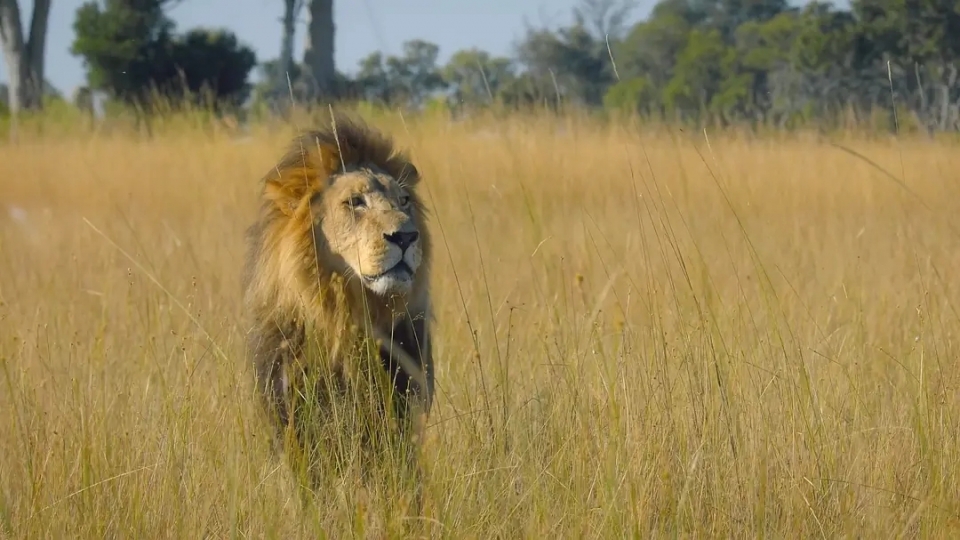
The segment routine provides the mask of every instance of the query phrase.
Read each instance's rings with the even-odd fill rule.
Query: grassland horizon
[[[284,463],[270,448],[244,350],[240,284],[246,228],[255,217],[259,179],[277,161],[296,129],[312,127],[307,117],[282,127],[251,124],[242,132],[219,123],[169,122],[145,139],[121,130],[40,130],[0,149],[0,538],[205,537],[303,538],[416,534],[434,538],[869,537],[951,538],[960,533],[960,312],[960,286],[949,277],[960,261],[960,141],[905,137],[786,135],[639,128],[627,122],[600,123],[578,116],[517,115],[465,120],[381,114],[367,120],[409,151],[421,173],[436,249],[432,270],[438,393],[429,425],[427,511],[413,524],[393,498],[389,478],[364,500],[349,476],[304,508]]]

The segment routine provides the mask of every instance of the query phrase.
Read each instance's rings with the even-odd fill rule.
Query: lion
[[[297,137],[275,167],[261,179],[261,200],[257,221],[247,230],[248,249],[243,281],[245,310],[249,318],[248,348],[262,402],[280,438],[280,448],[295,446],[306,452],[309,445],[335,444],[310,437],[314,428],[343,413],[329,410],[348,398],[368,395],[378,381],[386,381],[387,394],[377,394],[381,413],[391,401],[395,427],[412,442],[421,441],[434,394],[434,372],[429,325],[432,316],[429,277],[431,242],[426,223],[427,211],[416,189],[422,176],[405,153],[395,150],[391,139],[358,120],[335,113],[331,128],[309,131]],[[379,437],[369,426],[361,423],[364,440]],[[364,357],[371,361],[372,369],[364,371]],[[318,415],[306,412],[319,404]]]

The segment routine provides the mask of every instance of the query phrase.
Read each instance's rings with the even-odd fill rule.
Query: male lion
[[[297,138],[275,168],[262,179],[262,199],[258,220],[248,231],[248,250],[244,281],[244,303],[251,324],[248,345],[264,405],[285,444],[306,451],[321,446],[319,453],[342,451],[345,416],[359,417],[342,402],[371,396],[379,380],[390,391],[368,400],[381,414],[390,400],[401,428],[414,427],[413,440],[422,439],[423,425],[432,403],[434,379],[428,323],[431,308],[428,278],[431,244],[425,224],[425,209],[415,190],[421,175],[404,153],[396,152],[390,139],[359,122],[337,114],[330,128],[308,132]],[[384,437],[365,420],[355,420],[357,433],[346,433],[367,441]],[[334,433],[320,438],[316,428],[333,424]]]

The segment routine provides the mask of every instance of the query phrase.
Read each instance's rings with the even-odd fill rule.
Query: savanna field
[[[271,450],[244,356],[240,282],[246,228],[255,217],[259,179],[278,159],[297,126],[251,128],[249,133],[184,125],[158,128],[151,139],[122,131],[32,134],[0,148],[0,538],[339,538],[350,537],[525,538],[953,538],[960,533],[960,213],[960,143],[907,137],[757,136],[601,124],[581,118],[522,117],[460,121],[391,115],[369,118],[410,152],[421,173],[436,250],[432,266],[438,394],[428,428],[424,514],[410,517],[384,478],[362,499],[348,476],[304,507],[285,463]]]

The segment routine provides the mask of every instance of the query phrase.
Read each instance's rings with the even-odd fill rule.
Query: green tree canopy
[[[74,22],[75,38],[70,51],[83,59],[90,88],[107,92],[113,98],[127,102],[148,102],[152,91],[173,98],[183,97],[185,91],[210,93],[217,103],[239,103],[245,99],[249,89],[246,78],[257,62],[252,49],[240,44],[234,34],[225,30],[193,29],[182,35],[174,35],[174,24],[163,12],[171,0],[89,0],[78,8]]]

